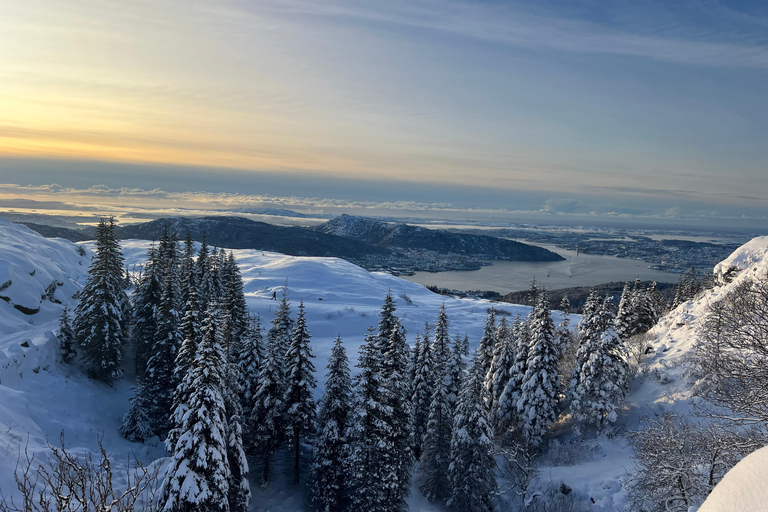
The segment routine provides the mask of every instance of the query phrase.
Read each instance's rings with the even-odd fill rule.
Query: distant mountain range
[[[506,239],[480,235],[455,233],[439,229],[432,229],[395,222],[391,223],[365,217],[345,215],[341,215],[310,229],[328,234],[352,239],[396,251],[409,250],[423,250],[446,254],[457,254],[479,259],[519,261],[559,261],[565,259],[559,255],[543,248]]]
[[[390,270],[401,273],[410,273],[417,270],[439,271],[446,270],[470,270],[480,268],[483,260],[534,261],[556,261],[564,259],[553,251],[501,238],[429,229],[396,222],[387,222],[364,217],[341,215],[313,228],[280,226],[232,216],[188,217],[167,217],[148,222],[117,227],[116,232],[120,239],[137,239],[158,240],[166,226],[182,240],[189,231],[194,240],[200,241],[205,233],[209,245],[237,249],[255,249],[299,256],[340,257],[369,269]],[[59,237],[74,241],[92,239],[93,229],[78,230],[34,224],[26,225],[48,237]]]
[[[386,249],[367,244],[359,241],[315,231],[302,227],[290,227],[274,225],[239,217],[226,217],[215,216],[198,218],[162,218],[149,222],[118,227],[116,231],[119,239],[137,239],[158,240],[166,226],[182,240],[189,231],[194,240],[200,241],[205,233],[208,245],[236,249],[253,249],[276,252],[294,256],[306,256],[337,257],[356,260],[375,255],[382,256],[390,253]]]

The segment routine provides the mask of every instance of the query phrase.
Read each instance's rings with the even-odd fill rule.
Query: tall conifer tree
[[[340,335],[335,340],[327,368],[328,370],[325,391],[321,400],[318,413],[319,435],[313,449],[313,462],[311,470],[311,501],[321,512],[333,512],[346,509],[350,496],[350,481],[347,473],[348,449],[347,433],[352,405],[352,386],[348,359]]]
[[[122,374],[120,367],[123,345],[126,333],[124,329],[126,321],[124,317],[125,306],[128,301],[124,289],[125,283],[124,278],[123,259],[119,244],[114,232],[114,221],[111,217],[101,219],[97,229],[96,248],[85,285],[81,292],[80,302],[75,310],[74,329],[76,338],[82,349],[82,356],[86,372],[90,377],[112,385]]]

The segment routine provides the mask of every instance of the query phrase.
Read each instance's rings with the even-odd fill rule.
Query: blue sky
[[[0,1],[0,27],[7,36],[0,54],[0,178],[8,183],[129,186],[221,192],[233,187],[243,192],[282,194],[293,187],[296,195],[387,199],[400,190],[406,196],[422,194],[426,201],[503,205],[503,193],[526,210],[706,218],[746,216],[761,221],[768,213],[768,100],[768,4],[753,2],[637,2],[617,1],[515,2],[294,0],[126,2],[34,0],[22,3]]]

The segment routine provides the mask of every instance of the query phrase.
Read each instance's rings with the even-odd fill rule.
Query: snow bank
[[[45,238],[26,227],[0,219],[0,300],[0,336],[34,328],[59,316],[62,304],[72,301],[71,296],[78,291],[84,282],[87,272],[88,260],[79,253],[76,245],[66,240]]]
[[[765,476],[768,471],[768,446],[750,454],[729,471],[713,490],[703,505],[699,508],[698,512],[764,511],[768,509],[768,488],[765,484]]]
[[[738,274],[745,270],[749,270],[748,274],[753,275],[757,271],[766,269],[768,257],[768,236],[756,237],[739,248],[727,258],[715,266],[713,272],[713,276],[717,285],[723,285],[729,282]]]

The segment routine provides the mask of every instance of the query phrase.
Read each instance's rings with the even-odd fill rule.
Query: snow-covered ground
[[[19,452],[27,446],[30,453],[45,460],[48,443],[56,444],[62,431],[68,445],[78,452],[95,451],[98,436],[104,435],[104,445],[117,461],[127,461],[133,451],[146,463],[165,456],[162,446],[128,443],[116,431],[131,395],[130,382],[121,380],[113,389],[86,379],[77,368],[58,363],[55,337],[56,321],[62,307],[85,281],[91,246],[84,243],[88,255],[80,256],[77,245],[64,240],[46,239],[23,227],[0,220],[0,286],[9,279],[13,282],[0,292],[7,300],[0,301],[0,488],[7,493],[14,491],[13,472]],[[439,307],[445,303],[451,323],[451,334],[468,334],[473,349],[478,343],[490,302],[479,300],[460,300],[433,294],[421,286],[384,273],[370,273],[343,260],[328,258],[304,258],[251,250],[234,250],[242,273],[248,305],[267,326],[276,305],[271,296],[286,284],[294,310],[301,299],[305,303],[319,381],[316,398],[322,393],[326,364],[334,338],[341,333],[353,363],[368,326],[376,325],[380,306],[389,289],[396,298],[398,310],[411,342],[427,321],[434,324]],[[646,369],[634,384],[612,438],[602,437],[573,449],[567,428],[558,437],[564,456],[545,458],[538,484],[541,489],[565,483],[584,501],[594,500],[591,510],[621,510],[626,500],[621,484],[633,461],[623,432],[638,428],[640,418],[668,409],[686,413],[692,405],[691,384],[685,375],[685,356],[691,352],[707,306],[743,278],[768,270],[768,237],[748,243],[716,269],[715,275],[723,279],[729,267],[739,268],[730,284],[725,284],[668,314],[652,331],[654,352],[645,360]],[[253,510],[302,510],[302,493],[278,482],[265,489],[253,485]],[[149,241],[127,241],[122,244],[128,269],[143,264]],[[426,511],[443,509],[427,502],[414,487],[410,510]],[[527,315],[528,307],[493,304],[511,315]],[[51,300],[42,297],[53,280],[58,283]],[[19,304],[38,313],[26,314],[13,305]]]

